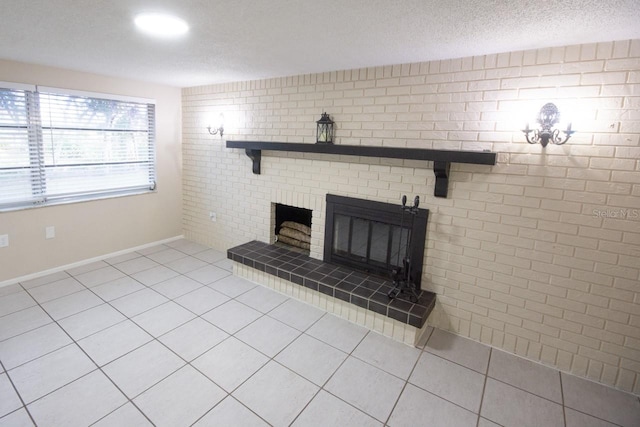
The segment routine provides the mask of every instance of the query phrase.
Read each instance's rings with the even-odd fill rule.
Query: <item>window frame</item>
[[[16,201],[0,202],[0,213],[4,212],[70,203],[73,203],[157,192],[157,172],[156,103],[154,99],[75,90],[52,87],[0,81],[0,90],[22,91],[28,101],[26,106],[27,124],[26,129],[30,166],[26,167],[31,176],[31,193]],[[141,162],[129,162],[132,163],[146,163],[149,183],[131,186],[120,186],[116,188],[110,188],[106,185],[99,189],[91,190],[83,190],[76,193],[69,193],[60,195],[48,194],[46,189],[47,169],[55,166],[45,164],[43,128],[43,113],[40,104],[40,98],[41,94],[103,100],[115,103],[129,103],[140,104],[147,110],[146,123],[146,128],[142,130],[132,128],[118,129],[100,129],[86,128],[90,132],[110,132],[116,131],[128,133],[142,132],[146,134],[146,138],[149,148],[144,151],[148,156]],[[17,167],[11,164],[5,167],[0,166],[0,172]],[[103,162],[101,166],[117,165],[119,162]],[[105,178],[105,183],[115,182]],[[74,178],[72,182],[81,178]],[[100,165],[99,162],[91,165]],[[7,128],[11,126],[1,126]]]

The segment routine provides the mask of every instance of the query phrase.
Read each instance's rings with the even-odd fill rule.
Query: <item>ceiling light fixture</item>
[[[172,15],[157,13],[141,13],[136,16],[134,21],[139,30],[153,36],[166,38],[175,37],[185,34],[189,29],[189,27],[185,21]]]

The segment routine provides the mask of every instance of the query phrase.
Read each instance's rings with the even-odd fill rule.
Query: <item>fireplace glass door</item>
[[[333,253],[335,257],[346,259],[359,264],[364,268],[371,267],[386,272],[391,270],[395,266],[400,266],[406,254],[406,247],[411,231],[407,228],[377,221],[340,214],[336,214],[334,218],[333,239]]]
[[[413,219],[408,213],[403,216],[400,204],[396,205],[332,195],[327,195],[327,216],[324,261],[336,263],[369,273],[373,273],[388,277],[394,267],[401,266],[405,257],[411,257],[415,274],[415,280],[419,282],[422,270],[428,210],[420,209]]]

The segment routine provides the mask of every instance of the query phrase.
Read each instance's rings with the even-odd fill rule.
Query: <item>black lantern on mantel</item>
[[[324,112],[321,117],[321,119],[317,121],[317,143],[328,144],[333,143],[334,121],[332,121],[328,114]]]

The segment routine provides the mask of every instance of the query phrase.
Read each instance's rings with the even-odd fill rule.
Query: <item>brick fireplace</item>
[[[401,205],[397,205],[328,194],[325,203],[316,209],[303,208],[272,202],[271,209],[274,234],[287,222],[298,221],[312,227],[313,242],[323,241],[323,261],[307,252],[291,246],[253,241],[228,249],[228,258],[235,261],[234,272],[343,316],[372,329],[378,324],[379,332],[410,344],[415,344],[426,327],[426,320],[435,305],[435,294],[420,290],[418,300],[410,300],[401,295],[396,299],[388,297],[394,286],[389,269],[396,267],[404,255],[404,244],[410,241],[414,242],[409,254],[417,260],[414,275],[418,280],[422,277],[425,239],[428,211],[420,208],[417,221],[403,218]],[[324,227],[313,226],[318,218],[324,218]],[[299,200],[299,196],[290,196],[286,200]]]

